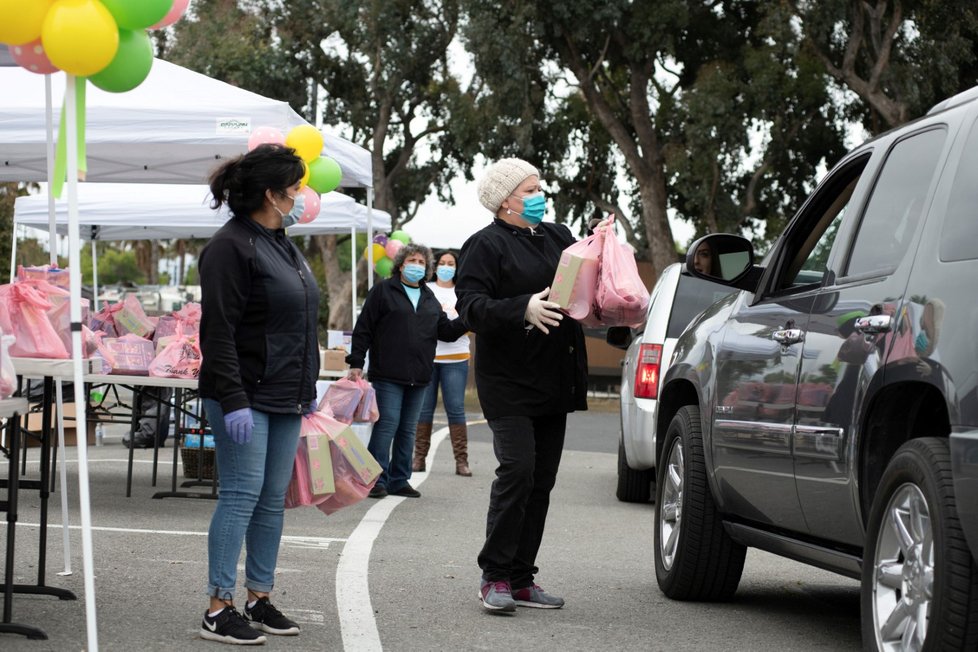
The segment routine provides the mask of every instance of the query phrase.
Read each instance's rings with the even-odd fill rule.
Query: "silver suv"
[[[862,581],[863,641],[868,650],[978,650],[978,186],[978,91],[978,87],[935,106],[925,117],[862,144],[835,166],[796,214],[762,265],[755,264],[751,243],[735,235],[708,235],[690,249],[703,247],[713,255],[711,272],[698,271],[690,254],[686,272],[738,289],[700,315],[677,342],[674,360],[660,385],[657,421],[657,515],[654,530],[655,573],[661,590],[674,599],[711,600],[731,598],[741,578],[746,547],[752,546],[855,578]]]
[[[610,345],[627,350],[622,362],[620,393],[620,434],[618,450],[618,473],[616,495],[622,502],[647,502],[651,499],[655,472],[655,416],[659,381],[667,368],[679,336],[694,317],[717,300],[730,293],[728,288],[681,273],[683,265],[676,263],[666,267],[660,275],[653,289],[645,324],[634,330],[627,327],[610,327],[605,338]]]

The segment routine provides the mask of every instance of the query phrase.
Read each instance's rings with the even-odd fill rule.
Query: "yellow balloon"
[[[38,39],[41,35],[44,19],[54,1],[55,0],[0,0],[0,43],[5,43],[11,45],[22,45]]]
[[[43,48],[52,64],[70,74],[86,78],[100,71],[110,63],[118,50],[119,42],[118,28],[110,12],[98,0],[55,0],[45,18],[41,34]]]
[[[310,125],[300,125],[290,130],[286,137],[285,145],[295,150],[297,155],[305,161],[310,162],[320,156],[323,146],[323,136],[316,128]]]
[[[383,246],[379,244],[374,243],[369,247],[365,248],[363,254],[363,258],[369,262],[370,262],[370,251],[373,250],[373,262],[375,263],[387,255]]]
[[[304,172],[302,177],[300,180],[300,190],[306,186],[310,178],[311,172],[309,165],[303,160],[303,166]]]

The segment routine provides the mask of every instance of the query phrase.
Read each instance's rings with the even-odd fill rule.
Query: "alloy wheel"
[[[900,486],[893,494],[886,508],[875,550],[873,590],[873,615],[878,649],[888,652],[916,652],[922,649],[926,636],[934,589],[934,538],[929,509],[923,493],[916,485],[908,483]]]
[[[673,442],[665,472],[665,485],[662,491],[661,503],[658,508],[661,554],[662,563],[666,570],[671,569],[677,551],[682,519],[683,488],[684,474],[684,456],[682,440],[677,437]]]

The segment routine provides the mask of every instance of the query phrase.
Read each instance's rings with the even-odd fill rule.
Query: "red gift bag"
[[[291,508],[317,505],[326,499],[330,493],[317,493],[315,482],[310,464],[308,441],[310,437],[316,438],[317,442],[320,435],[325,435],[327,428],[332,427],[335,422],[323,413],[313,413],[302,418],[300,437],[295,458],[292,476],[286,492],[285,507]]]

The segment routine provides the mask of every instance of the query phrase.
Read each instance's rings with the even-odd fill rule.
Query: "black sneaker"
[[[368,497],[377,499],[387,497],[388,493],[385,487],[377,485],[373,486],[368,493]]]
[[[242,645],[260,645],[266,643],[266,637],[251,627],[241,614],[233,606],[227,606],[222,611],[212,618],[205,612],[200,631],[200,636],[204,639],[216,641],[224,643]]]
[[[420,492],[412,487],[408,483],[402,487],[396,490],[388,491],[389,495],[405,497],[417,498],[421,496]]]
[[[260,597],[252,608],[245,606],[245,617],[266,633],[277,635],[298,635],[300,631],[298,624],[286,617],[275,607],[271,604],[268,597]]]

